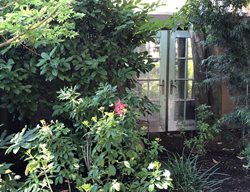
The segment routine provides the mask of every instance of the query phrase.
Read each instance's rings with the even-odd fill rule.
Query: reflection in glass
[[[185,74],[185,70],[186,60],[184,59],[177,59],[176,64],[176,78],[185,78],[186,77]]]
[[[191,42],[190,38],[176,38],[176,43],[175,41],[176,46],[175,67],[175,78],[176,78],[175,82],[176,88],[173,89],[177,90],[175,92],[175,99],[176,97],[175,106],[174,117],[175,121],[183,121],[188,120],[195,119],[195,113],[194,90],[194,66],[192,58],[192,55]]]
[[[145,46],[147,51],[148,51],[149,55],[151,55],[153,59],[154,58],[160,58],[160,42],[159,38],[155,38],[155,42],[149,41],[151,42],[147,42]]]
[[[139,81],[139,82],[141,86],[141,92],[142,96],[147,96],[148,94],[148,82],[146,81]]]
[[[159,83],[161,82],[157,81],[151,81],[149,84],[149,96],[148,94],[149,99],[156,100],[160,99],[159,98],[160,88]]]
[[[185,81],[181,80],[177,80],[175,84],[175,86],[176,86],[178,87],[173,88],[177,90],[176,98],[179,99],[184,99],[185,97],[185,93],[184,95],[185,91],[184,92],[185,88]]]
[[[159,79],[160,69],[160,61],[154,63],[155,65],[155,66],[149,73],[149,79]]]
[[[181,58],[186,57],[186,38],[176,38],[176,58]]]
[[[193,82],[194,84],[193,80],[186,81],[187,83],[187,99],[193,99],[194,97],[194,93]]]
[[[187,101],[186,104],[186,120],[191,120],[195,119],[195,101]]]
[[[180,120],[184,120],[184,102],[182,101],[177,101],[175,104],[174,119],[176,121]]]
[[[194,67],[193,60],[191,59],[189,59],[187,63],[188,64],[187,69],[187,74],[188,72],[187,76],[189,79],[193,79],[194,77]]]
[[[192,58],[192,51],[191,42],[191,38],[189,38],[187,39],[188,43],[188,47],[187,45],[188,49],[188,58]]]

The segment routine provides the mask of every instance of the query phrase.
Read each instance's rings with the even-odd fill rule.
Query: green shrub
[[[117,111],[108,113],[104,112],[102,107],[101,111],[103,113],[101,118],[92,117],[92,122],[84,121],[84,125],[88,127],[89,129],[86,136],[92,141],[93,145],[90,156],[90,166],[87,178],[84,179],[84,184],[78,187],[81,191],[144,191],[155,191],[158,189],[168,189],[171,185],[170,173],[166,170],[165,171],[160,169],[161,165],[158,161],[158,152],[164,149],[159,145],[157,141],[150,142],[142,136],[145,134],[140,130],[135,127],[136,123],[130,119],[136,120],[135,116],[129,115],[130,111],[125,111],[122,113],[117,114]],[[121,106],[123,109],[122,103],[118,102]]]
[[[207,151],[206,150],[205,148],[207,143],[215,139],[215,138],[218,134],[220,132],[219,125],[219,120],[217,120],[214,118],[214,114],[211,112],[210,107],[211,106],[204,105],[200,105],[200,106],[196,108],[197,112],[197,119],[196,124],[197,132],[197,136],[194,136],[194,137],[187,140],[184,143],[187,147],[195,149],[197,153],[202,154],[203,154]]]
[[[66,182],[70,183],[69,188],[76,188],[80,191],[92,192],[99,191],[131,191],[152,192],[158,189],[168,189],[171,185],[170,171],[162,169],[158,159],[158,153],[164,150],[158,140],[150,141],[145,138],[145,132],[137,127],[137,122],[138,114],[134,111],[130,111],[128,104],[124,104],[119,99],[115,104],[115,108],[114,112],[104,112],[104,106],[99,109],[101,115],[92,117],[91,120],[84,120],[81,122],[82,126],[76,125],[77,130],[73,132],[63,124],[58,122],[52,122],[46,125],[45,121],[41,121],[41,126],[28,130],[25,128],[11,139],[10,144],[6,152],[12,152],[21,154],[27,163],[25,174],[27,176],[26,181],[19,189],[19,191],[53,191],[53,187]]]
[[[208,169],[202,169],[197,163],[197,156],[185,156],[184,154],[180,155],[176,154],[178,155],[171,155],[167,161],[166,160],[165,166],[169,169],[171,173],[171,177],[173,180],[173,189],[170,189],[170,191],[183,192],[187,192],[196,191],[194,192],[203,191],[207,191],[211,192],[215,191],[220,188],[220,184],[222,184],[225,179],[217,179],[213,177],[217,175],[223,175],[225,178],[225,175],[218,173],[218,169],[214,166]]]
[[[150,28],[150,16],[147,14],[156,6],[147,4],[141,5],[141,1],[133,0],[129,1],[111,0],[78,0],[75,7],[75,11],[84,15],[84,17],[74,18],[72,22],[75,26],[78,36],[72,39],[68,38],[63,42],[50,46],[40,46],[31,50],[26,48],[30,44],[21,45],[17,47],[12,47],[7,51],[0,51],[0,92],[1,107],[6,108],[12,113],[17,111],[20,117],[25,117],[29,119],[36,125],[40,119],[49,119],[54,107],[58,102],[57,97],[57,91],[65,87],[78,86],[78,91],[84,96],[93,96],[101,83],[107,83],[118,87],[119,94],[123,94],[125,87],[133,87],[134,79],[139,73],[145,73],[149,71],[154,67],[152,58],[145,52],[138,53],[133,50],[146,42],[153,40],[152,37],[161,26]]]

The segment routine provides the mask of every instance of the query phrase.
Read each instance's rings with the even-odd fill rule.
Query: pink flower
[[[127,104],[123,104],[119,98],[115,103],[115,107],[114,110],[115,114],[122,115],[123,115],[124,110],[127,106]]]

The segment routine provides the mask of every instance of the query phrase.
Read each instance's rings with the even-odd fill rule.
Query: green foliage
[[[81,16],[72,9],[76,2],[69,0],[47,0],[49,1],[41,0],[28,0],[18,1],[4,0],[0,2],[0,15],[1,19],[0,26],[0,48],[7,46],[11,44],[19,45],[27,41],[31,43],[36,46],[43,44],[47,44],[56,43],[62,41],[66,37],[73,37],[78,34],[74,30],[74,23],[68,21],[72,18]]]
[[[250,112],[248,108],[248,106],[243,106],[235,108],[235,110],[231,113],[223,117],[223,121],[229,123],[237,123],[238,125],[243,127],[247,129],[250,127]]]
[[[31,129],[26,128],[14,135],[6,154],[11,152],[21,154],[27,163],[25,183],[20,187],[18,191],[53,191],[53,186],[64,184],[67,180],[69,185],[82,191],[155,191],[159,189],[166,189],[172,185],[169,172],[160,169],[160,165],[157,160],[158,153],[163,150],[157,141],[151,142],[145,138],[145,134],[140,131],[137,122],[138,117],[144,113],[149,113],[157,107],[146,98],[140,98],[132,91],[135,81],[135,77],[141,73],[146,73],[154,67],[152,58],[146,52],[138,53],[133,50],[148,41],[153,40],[152,36],[162,26],[156,25],[149,27],[150,19],[148,12],[152,10],[155,5],[139,5],[141,1],[102,0],[98,1],[94,0],[84,1],[80,0],[75,3],[74,11],[85,17],[74,17],[68,21],[75,26],[78,36],[72,39],[68,38],[56,45],[37,46],[31,49],[26,41],[16,47],[10,47],[0,51],[1,59],[0,75],[1,107],[7,108],[11,112],[18,112],[21,117],[29,118],[34,125],[39,119],[50,119],[53,111],[54,117],[59,118],[63,123],[56,121],[48,124],[41,120],[41,126]],[[119,114],[114,111],[114,105],[118,98],[127,104],[126,110]],[[53,21],[50,26],[56,27],[57,22]],[[155,167],[150,168],[153,163]]]
[[[2,132],[0,136],[0,149],[5,149],[9,143],[11,138],[14,136],[12,135],[7,135],[7,131],[5,130],[3,131]]]
[[[102,191],[106,192],[111,191],[136,191],[141,192],[148,191],[150,192],[159,189],[168,189],[171,185],[170,173],[166,170],[165,171],[160,169],[160,164],[157,160],[158,152],[164,149],[159,145],[157,141],[150,142],[143,137],[143,132],[136,128],[136,115],[128,110],[124,115],[120,116],[113,113],[104,112],[104,107],[99,110],[102,114],[101,118],[93,117],[92,122],[84,121],[83,123],[89,131],[88,130],[85,137],[90,138],[89,140],[93,142],[90,157],[90,165],[87,178],[85,178],[83,184],[77,188],[81,191]]]
[[[46,125],[45,121],[41,121],[41,125],[29,130],[25,128],[11,139],[9,147],[6,152],[12,152],[21,154],[27,162],[25,173],[27,177],[25,183],[19,187],[19,191],[53,191],[53,186],[65,183],[66,179],[71,184],[73,188],[77,187],[79,191],[134,191],[143,192],[147,191],[151,192],[160,189],[167,189],[172,186],[169,171],[161,169],[161,165],[158,161],[158,153],[165,149],[159,144],[159,140],[150,141],[144,137],[146,133],[139,129],[136,122],[139,114],[135,111],[130,111],[130,108],[124,109],[124,113],[121,116],[114,112],[104,112],[104,106],[99,109],[100,115],[92,117],[90,121],[84,120],[79,124],[74,125],[76,129],[74,133],[62,123],[56,122],[52,122]],[[79,114],[73,118],[77,120],[81,113],[83,116],[79,119],[85,119],[81,111],[77,111]]]
[[[217,168],[214,166],[208,169],[202,169],[202,167],[198,165],[197,160],[198,160],[197,156],[186,156],[183,154],[181,155],[171,155],[168,159],[165,165],[170,171],[171,173],[171,177],[173,180],[173,189],[170,189],[170,191],[182,192],[199,191],[207,191],[211,192],[216,191],[220,188],[220,184],[221,184],[228,178],[225,178],[226,175],[219,173]],[[224,177],[224,179],[216,179],[213,177],[217,175],[220,175]]]
[[[57,105],[53,106],[54,110],[53,116],[63,116],[68,119],[71,119],[74,123],[78,123],[80,127],[79,122],[86,120],[90,120],[94,116],[100,116],[101,114],[99,110],[100,107],[104,107],[104,110],[107,111],[113,110],[113,105],[118,98],[119,94],[116,86],[112,86],[106,83],[104,84],[101,83],[97,88],[97,91],[93,95],[84,97],[84,94],[79,94],[79,87],[75,86],[70,88],[65,88],[59,91],[59,95],[58,97],[60,101]],[[152,112],[157,110],[157,106],[154,105],[149,99],[145,97],[140,99],[134,91],[127,88],[126,87],[124,95],[124,99],[128,104],[128,109],[135,112],[137,115],[141,115]]]
[[[203,104],[198,107],[197,108],[197,116],[196,127],[198,132],[196,136],[190,139],[186,140],[184,144],[188,147],[191,148],[193,147],[196,151],[196,152],[200,154],[204,154],[206,151],[206,149],[205,148],[207,143],[215,139],[215,138],[218,134],[220,132],[219,125],[219,120],[214,119],[214,115],[209,106]]]
[[[52,191],[52,184],[56,185],[64,183],[66,179],[67,180],[76,182],[79,177],[80,159],[77,155],[77,144],[73,140],[74,137],[70,134],[70,130],[61,123],[55,122],[50,123],[52,124],[47,124],[43,121],[41,121],[42,126],[29,130],[23,128],[22,132],[16,134],[11,141],[11,145],[6,152],[11,152],[15,153],[20,152],[25,158],[28,163],[26,167],[25,174],[28,178],[27,177],[25,184],[19,189],[22,191]]]
[[[12,164],[3,163],[1,164],[0,165],[0,191],[3,192],[8,192],[17,191],[21,185],[21,182],[16,181],[20,179],[20,175],[16,175],[8,168],[10,168]]]
[[[243,6],[247,6],[250,2],[249,0],[244,0],[240,1],[236,0],[210,1],[206,0],[189,0],[177,15],[178,24],[191,27],[196,32],[201,33],[205,36],[203,44],[205,48],[209,48],[210,52],[208,58],[205,58],[202,63],[202,67],[206,73],[206,79],[204,83],[210,85],[221,80],[225,80],[229,82],[229,87],[232,92],[237,92],[235,99],[235,104],[241,105],[246,103],[246,92],[246,87],[249,81],[249,66],[250,44],[249,40],[250,20],[242,10]]]
[[[245,158],[246,156],[247,164],[246,168],[249,169],[250,165],[250,144],[249,144],[244,148],[245,149],[241,151],[241,156],[242,154]]]
[[[71,39],[68,38],[63,42],[54,46],[37,47],[33,49],[29,48],[29,44],[25,43],[17,47],[13,47],[7,50],[2,50],[0,54],[2,58],[1,62],[0,73],[1,106],[8,109],[11,112],[15,111],[19,112],[21,118],[24,116],[36,122],[40,119],[46,119],[53,111],[52,107],[58,103],[56,92],[65,87],[72,87],[77,86],[79,91],[85,98],[94,95],[100,84],[108,83],[117,87],[119,95],[123,95],[125,87],[133,87],[134,79],[138,74],[147,72],[154,67],[152,59],[146,52],[138,53],[133,50],[148,41],[153,40],[152,36],[161,26],[159,25],[149,28],[150,18],[148,14],[156,5],[142,5],[139,7],[140,1],[103,0],[99,1],[94,0],[84,1],[78,0],[76,4],[74,11],[85,16],[69,20],[75,25],[75,31],[79,32],[75,38]]]

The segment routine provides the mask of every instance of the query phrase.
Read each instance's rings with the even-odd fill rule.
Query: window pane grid
[[[192,54],[190,51],[189,47],[191,47],[191,43],[190,38],[176,38],[176,58],[175,56],[176,64],[176,77],[175,82],[177,86],[177,93],[175,101],[176,105],[175,109],[177,113],[175,115],[175,119],[184,120],[184,121],[189,119],[194,116],[191,114],[188,114],[192,111],[193,106],[192,106],[195,100],[193,97],[193,84],[194,80],[193,71]]]

